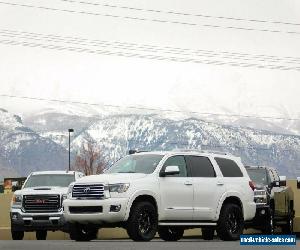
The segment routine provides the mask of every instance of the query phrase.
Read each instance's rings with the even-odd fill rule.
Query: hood
[[[46,186],[44,187],[40,187],[24,188],[15,192],[15,194],[29,195],[42,194],[61,194],[59,195],[67,194],[68,188],[69,187],[52,187]]]
[[[146,177],[147,175],[148,174],[138,173],[116,173],[112,174],[104,174],[87,176],[79,179],[79,180],[76,181],[76,183],[103,183],[108,184],[125,183],[129,183],[134,180]]]

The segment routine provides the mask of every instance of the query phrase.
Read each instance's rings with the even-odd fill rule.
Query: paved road
[[[164,250],[168,249],[177,250],[212,250],[216,249],[225,250],[232,250],[241,249],[245,250],[252,249],[264,249],[268,248],[274,250],[279,250],[284,248],[289,249],[300,249],[300,244],[296,247],[276,247],[272,246],[268,247],[256,247],[240,246],[238,241],[236,242],[224,242],[219,240],[209,241],[204,241],[200,239],[185,239],[178,242],[166,242],[159,240],[154,240],[150,242],[134,242],[130,240],[101,240],[89,242],[60,241],[0,241],[0,249],[3,250],[61,250],[93,250],[97,249],[110,250],[157,250],[161,249]]]

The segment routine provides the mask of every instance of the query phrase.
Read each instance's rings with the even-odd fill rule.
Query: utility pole
[[[68,129],[69,137],[69,166],[68,171],[72,170],[71,169],[71,156],[70,151],[71,149],[70,148],[71,140],[70,139],[71,135],[70,135],[73,131],[74,133],[74,129]]]

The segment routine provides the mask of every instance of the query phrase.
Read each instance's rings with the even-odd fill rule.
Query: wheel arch
[[[243,204],[242,200],[237,193],[234,193],[230,194],[224,195],[220,201],[217,209],[216,218],[218,221],[220,214],[221,210],[224,205],[229,203],[238,205],[241,209],[244,217],[244,213],[245,213]]]
[[[158,200],[153,193],[149,192],[140,192],[138,193],[137,193],[133,196],[132,197],[128,203],[125,216],[125,221],[127,221],[129,217],[132,206],[133,208],[134,203],[141,201],[147,201],[153,204],[158,214],[159,214],[159,207]]]

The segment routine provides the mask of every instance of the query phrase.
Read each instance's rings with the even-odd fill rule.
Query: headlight
[[[254,193],[254,202],[258,204],[258,203],[261,204],[266,204],[267,202],[267,195],[265,190],[255,190]]]
[[[74,184],[70,184],[68,188],[67,194],[66,197],[68,199],[72,198],[72,192]],[[63,198],[64,200],[64,197]]]
[[[127,191],[130,185],[129,183],[120,183],[118,184],[110,184],[109,187],[109,191],[112,192],[122,193]]]
[[[22,195],[13,195],[11,203],[12,206],[16,207],[20,207],[22,204]]]

